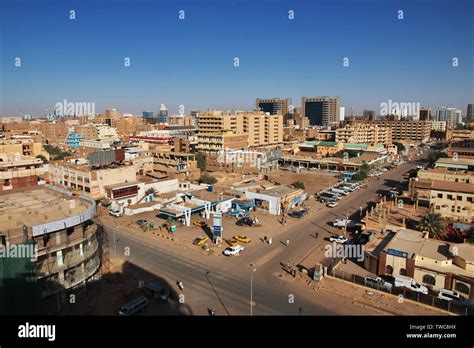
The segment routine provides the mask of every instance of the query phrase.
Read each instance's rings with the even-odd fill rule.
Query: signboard
[[[218,212],[220,213],[213,213],[213,222],[212,229],[214,242],[219,243],[222,239],[222,233],[223,229],[222,224],[222,213]]]
[[[405,252],[400,251],[398,250],[392,249],[388,249],[387,251],[387,255],[388,254],[399,257],[407,258],[408,254]]]

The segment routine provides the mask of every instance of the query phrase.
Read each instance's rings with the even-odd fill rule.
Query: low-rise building
[[[430,239],[422,232],[404,229],[386,234],[385,238],[377,245],[366,247],[365,266],[369,271],[380,275],[407,276],[432,290],[449,289],[457,291],[470,300],[474,300],[474,244],[460,244]]]
[[[409,185],[409,194],[412,199],[416,201],[418,205],[429,207],[433,212],[441,214],[443,217],[458,221],[469,222],[474,222],[474,184],[459,182],[452,182],[433,180],[425,180],[417,178],[411,178]]]
[[[10,135],[0,135],[0,153],[15,154],[19,154],[25,156],[35,157],[40,155],[45,157],[49,161],[49,154],[45,151],[43,147],[43,143],[37,139],[32,135]]]
[[[392,140],[391,128],[385,127],[381,127],[377,125],[365,124],[357,124],[353,125],[346,125],[342,127],[336,129],[336,142],[340,142],[358,144],[378,144],[387,145],[391,144]]]
[[[18,154],[0,153],[0,193],[11,192],[12,190],[23,189],[28,187],[37,186],[44,177],[45,173],[44,164],[42,160],[34,157],[24,156]]]
[[[169,178],[173,178],[195,180],[200,177],[200,170],[197,166],[197,162],[194,154],[165,151],[153,151],[153,172],[162,174]]]

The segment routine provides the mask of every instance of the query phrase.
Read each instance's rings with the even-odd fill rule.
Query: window
[[[422,282],[429,285],[435,285],[436,281],[436,280],[432,275],[426,274],[425,274],[422,279]]]
[[[457,201],[462,201],[462,196],[457,196]]]
[[[399,272],[400,275],[405,276],[407,275],[407,272],[405,268],[401,268]]]
[[[386,274],[391,274],[389,275],[393,274],[393,267],[389,265],[387,265],[386,268]]]
[[[442,193],[438,193],[437,197],[439,198],[443,198],[443,194]]]
[[[459,282],[457,282],[455,288],[458,291],[467,295],[469,295],[469,288],[466,284]]]
[[[448,196],[447,194],[447,198],[450,200],[454,200],[453,195],[449,194]]]

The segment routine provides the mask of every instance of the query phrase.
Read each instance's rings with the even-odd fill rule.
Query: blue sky
[[[329,1],[307,0],[110,0],[106,1],[78,0],[0,0],[0,115],[43,114],[45,109],[53,110],[55,103],[65,100],[76,102],[95,102],[98,113],[108,107],[117,107],[123,112],[138,114],[143,110],[157,111],[160,103],[166,103],[172,112],[177,112],[179,105],[184,105],[186,110],[214,108],[253,108],[257,97],[290,97],[295,106],[300,106],[302,96],[339,96],[347,114],[352,106],[359,115],[364,107],[374,108],[378,114],[381,102],[418,102],[429,107],[447,106],[460,107],[464,115],[467,103],[474,103],[474,2],[470,0],[337,0]],[[123,67],[124,57],[131,57],[131,67]],[[288,20],[288,10],[295,10],[295,20]],[[459,67],[452,68],[452,57],[459,58]],[[76,20],[69,20],[70,9],[76,10]],[[233,67],[234,57],[240,58],[240,68]],[[185,10],[185,20],[178,20],[178,12]],[[349,67],[343,67],[343,57],[349,57]],[[398,20],[397,12],[404,10],[404,20]],[[21,67],[14,66],[16,56],[21,58]]]

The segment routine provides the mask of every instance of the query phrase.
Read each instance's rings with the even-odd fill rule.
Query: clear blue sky
[[[95,102],[97,113],[108,107],[116,107],[122,111],[137,114],[144,110],[157,111],[160,103],[165,103],[173,113],[181,103],[187,110],[214,108],[254,108],[255,97],[290,97],[298,107],[302,96],[339,95],[347,115],[352,105],[359,115],[365,106],[379,111],[381,101],[418,102],[429,107],[450,106],[462,108],[464,114],[468,103],[474,103],[474,2],[470,0],[331,0],[159,0],[95,0],[0,0],[1,39],[0,44],[0,115],[43,114],[45,109],[53,110],[54,104],[65,99],[74,102]],[[123,67],[123,57],[131,57],[131,68]],[[459,67],[453,69],[451,62],[453,57],[459,58]],[[185,10],[186,20],[178,20],[179,9]],[[342,66],[342,57],[348,57],[350,66],[346,68]],[[22,67],[14,67],[15,57],[21,57]],[[240,68],[233,67],[234,56],[240,58]],[[76,10],[76,20],[69,20],[70,9]],[[295,20],[288,20],[289,9],[295,10]],[[404,20],[397,20],[398,9],[404,10]]]

